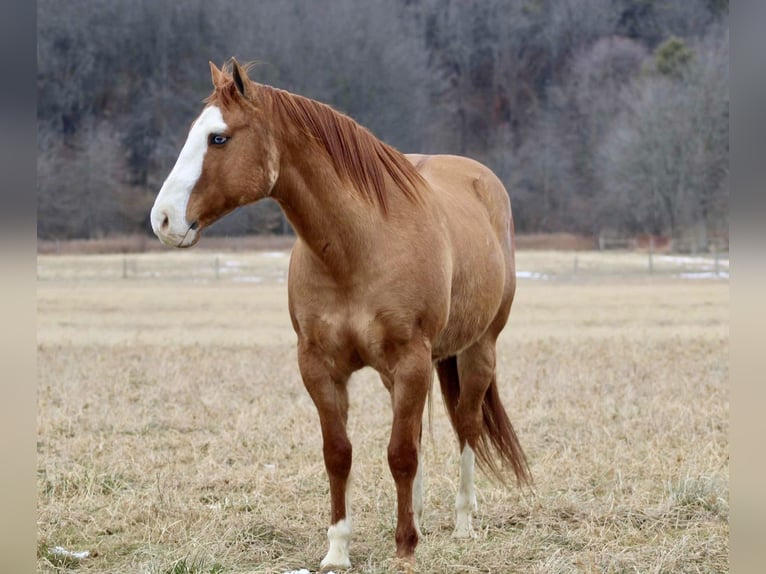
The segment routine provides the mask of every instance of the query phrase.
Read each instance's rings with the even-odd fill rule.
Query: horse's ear
[[[209,62],[211,73],[211,79],[214,87],[219,87],[223,83],[224,79],[224,75],[222,71],[211,61]]]
[[[236,59],[232,57],[232,76],[236,87],[240,94],[249,100],[252,100],[252,85],[248,77],[246,69],[240,66]]]

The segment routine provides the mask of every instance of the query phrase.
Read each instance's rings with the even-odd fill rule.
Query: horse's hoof
[[[470,525],[466,528],[457,528],[453,531],[452,538],[457,539],[474,539],[478,537],[478,536],[474,529]]]
[[[320,564],[320,568],[317,574],[324,574],[330,572],[336,572],[350,569],[351,565],[350,560],[346,560],[345,562],[341,561],[337,564],[327,562],[326,564],[324,560]]]
[[[399,557],[395,559],[395,572],[398,574],[415,574],[415,560],[414,556],[404,558]]]

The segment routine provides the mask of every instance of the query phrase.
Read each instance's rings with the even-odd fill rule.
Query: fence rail
[[[252,283],[282,283],[286,281],[289,253],[283,251],[257,252],[210,253],[199,252],[96,255],[38,255],[37,277],[40,281],[63,280],[83,281],[116,280],[196,281],[200,282],[221,281]],[[610,277],[674,277],[686,279],[729,279],[729,254],[714,254],[699,256],[686,256],[636,252],[562,251],[519,251],[517,255],[517,276],[522,280],[565,280]]]
[[[694,256],[658,254],[651,251],[645,252],[628,251],[616,252],[585,251],[577,252],[517,253],[517,277],[537,279],[581,279],[613,276],[626,277],[674,277],[686,279],[729,279],[729,263],[728,254],[713,253],[708,255]]]
[[[56,280],[148,280],[207,281],[276,282],[285,282],[289,254],[285,252],[257,252],[216,254],[202,253],[176,255],[171,253],[163,254],[85,255],[39,255],[37,263],[37,277],[39,281]]]

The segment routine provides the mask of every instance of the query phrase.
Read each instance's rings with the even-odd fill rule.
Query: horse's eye
[[[219,134],[211,134],[209,138],[209,144],[219,146],[224,144],[228,141],[229,137]]]

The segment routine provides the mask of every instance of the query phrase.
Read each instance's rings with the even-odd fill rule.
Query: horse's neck
[[[308,151],[312,147],[298,144],[282,150],[282,159],[279,178],[271,195],[281,207],[296,232],[318,258],[335,274],[345,276],[369,258],[370,232],[379,216],[377,209],[348,189],[349,183],[340,178],[329,161],[323,154]]]

